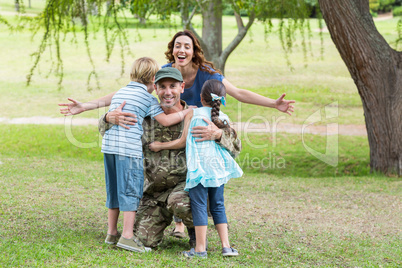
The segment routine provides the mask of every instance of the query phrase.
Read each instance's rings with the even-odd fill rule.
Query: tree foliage
[[[371,11],[374,12],[382,12],[382,13],[386,12],[390,12],[393,8],[394,7],[401,7],[402,3],[402,0],[369,0],[369,6]]]
[[[96,69],[91,52],[89,41],[89,37],[90,33],[97,33],[102,31],[105,40],[106,60],[108,61],[116,44],[119,44],[122,57],[122,65],[121,72],[124,72],[124,57],[125,49],[129,44],[125,28],[124,21],[121,22],[122,11],[124,6],[113,1],[97,0],[47,0],[44,10],[37,16],[33,18],[26,16],[21,16],[18,23],[23,23],[30,29],[34,36],[39,33],[43,33],[40,44],[36,51],[32,54],[34,61],[30,72],[27,76],[27,86],[31,83],[35,71],[43,55],[47,50],[50,55],[53,63],[50,72],[54,73],[59,79],[58,83],[60,88],[63,80],[63,60],[61,47],[61,43],[68,41],[75,43],[79,42],[77,36],[78,33],[83,33],[84,37],[84,41],[89,61],[92,67],[87,80],[88,89],[91,90],[90,81],[94,79],[99,89],[99,84]],[[0,18],[0,22],[8,25],[10,29],[15,30],[16,27],[7,22],[4,18]],[[67,40],[67,34],[72,34],[72,39]]]

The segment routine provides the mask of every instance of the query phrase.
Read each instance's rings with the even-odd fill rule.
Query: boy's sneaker
[[[232,248],[231,246],[230,248],[224,247],[222,250],[222,255],[225,256],[238,256],[239,254],[237,250]]]
[[[144,246],[139,240],[139,239],[134,236],[130,239],[127,239],[122,236],[121,236],[116,246],[123,249],[142,253],[151,251],[151,248],[147,247]]]
[[[193,248],[191,248],[190,251],[186,251],[182,252],[183,255],[188,258],[198,257],[199,258],[207,258],[207,251],[201,252],[195,252],[195,249]]]
[[[121,236],[121,234],[119,233],[116,235],[107,234],[107,236],[105,240],[105,243],[111,245],[116,244],[120,238]]]

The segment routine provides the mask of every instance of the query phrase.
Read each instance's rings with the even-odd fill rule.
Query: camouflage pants
[[[182,219],[184,224],[188,227],[193,228],[192,216],[190,206],[190,201],[188,192],[184,191],[185,181],[176,186],[170,194],[165,202],[161,202],[148,195],[144,195],[137,210],[136,219],[134,229],[135,234],[146,247],[155,247],[162,242],[164,234],[164,230],[171,224],[173,216],[174,215]]]

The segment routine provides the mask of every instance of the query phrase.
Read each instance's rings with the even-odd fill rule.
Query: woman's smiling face
[[[175,61],[175,67],[179,67],[178,66],[182,67],[187,66],[187,65],[192,63],[192,59],[194,56],[194,52],[192,39],[189,37],[184,35],[176,38],[174,43],[173,54]]]

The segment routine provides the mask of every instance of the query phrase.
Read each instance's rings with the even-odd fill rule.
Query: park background
[[[96,125],[39,124],[51,118],[61,118],[57,104],[71,97],[84,101],[95,99],[118,89],[129,81],[129,66],[134,59],[143,56],[152,56],[161,64],[166,62],[164,55],[168,41],[180,28],[180,18],[173,16],[171,24],[167,25],[152,18],[148,26],[141,26],[135,18],[129,18],[128,37],[132,54],[125,57],[124,74],[120,75],[122,62],[118,46],[113,52],[109,62],[105,62],[106,52],[102,32],[90,33],[89,44],[100,84],[100,90],[92,79],[90,83],[92,90],[87,88],[87,77],[92,68],[87,56],[82,33],[65,36],[61,51],[64,67],[62,88],[57,85],[59,79],[51,69],[55,54],[44,54],[30,86],[26,87],[26,77],[33,64],[32,54],[37,51],[43,33],[39,32],[33,37],[27,26],[19,31],[10,31],[4,24],[0,25],[1,62],[0,95],[2,106],[0,113],[0,222],[0,261],[5,266],[177,266],[196,265],[212,267],[233,266],[371,266],[396,267],[401,265],[401,182],[399,178],[370,173],[368,144],[366,135],[337,135],[338,161],[336,167],[329,165],[307,152],[306,146],[325,155],[328,136],[303,133],[259,133],[254,130],[239,132],[244,147],[238,160],[246,173],[242,178],[231,180],[226,187],[225,199],[230,228],[230,240],[242,255],[234,259],[221,259],[219,239],[211,221],[209,228],[209,260],[189,260],[179,259],[177,253],[188,249],[186,240],[179,240],[166,236],[160,247],[151,254],[142,255],[119,250],[104,244],[107,217],[104,203],[106,198],[103,174],[103,157],[100,151],[100,140]],[[290,59],[291,67],[287,64],[276,29],[266,37],[263,24],[256,21],[244,40],[230,56],[226,64],[225,77],[235,85],[275,99],[285,92],[288,99],[296,99],[296,111],[291,117],[270,109],[243,104],[228,96],[228,106],[222,110],[235,122],[268,123],[272,126],[280,118],[279,125],[300,126],[319,110],[323,119],[315,124],[324,127],[329,124],[337,124],[345,129],[364,128],[364,117],[360,97],[348,71],[325,28],[320,30],[317,19],[311,19],[311,48],[306,59],[300,40],[296,40]],[[396,27],[399,17],[379,16],[375,22],[379,31],[391,45],[398,38]],[[228,44],[238,30],[233,16],[223,16],[223,44]],[[11,22],[18,22],[12,2],[0,0],[0,15]],[[72,122],[85,118],[96,119],[107,110],[102,109],[74,116]],[[40,12],[44,6],[44,1],[32,0],[30,9],[26,8],[28,15]],[[324,109],[328,105],[337,110],[338,117],[326,119]],[[201,29],[201,18],[197,15],[192,22],[196,29]]]

